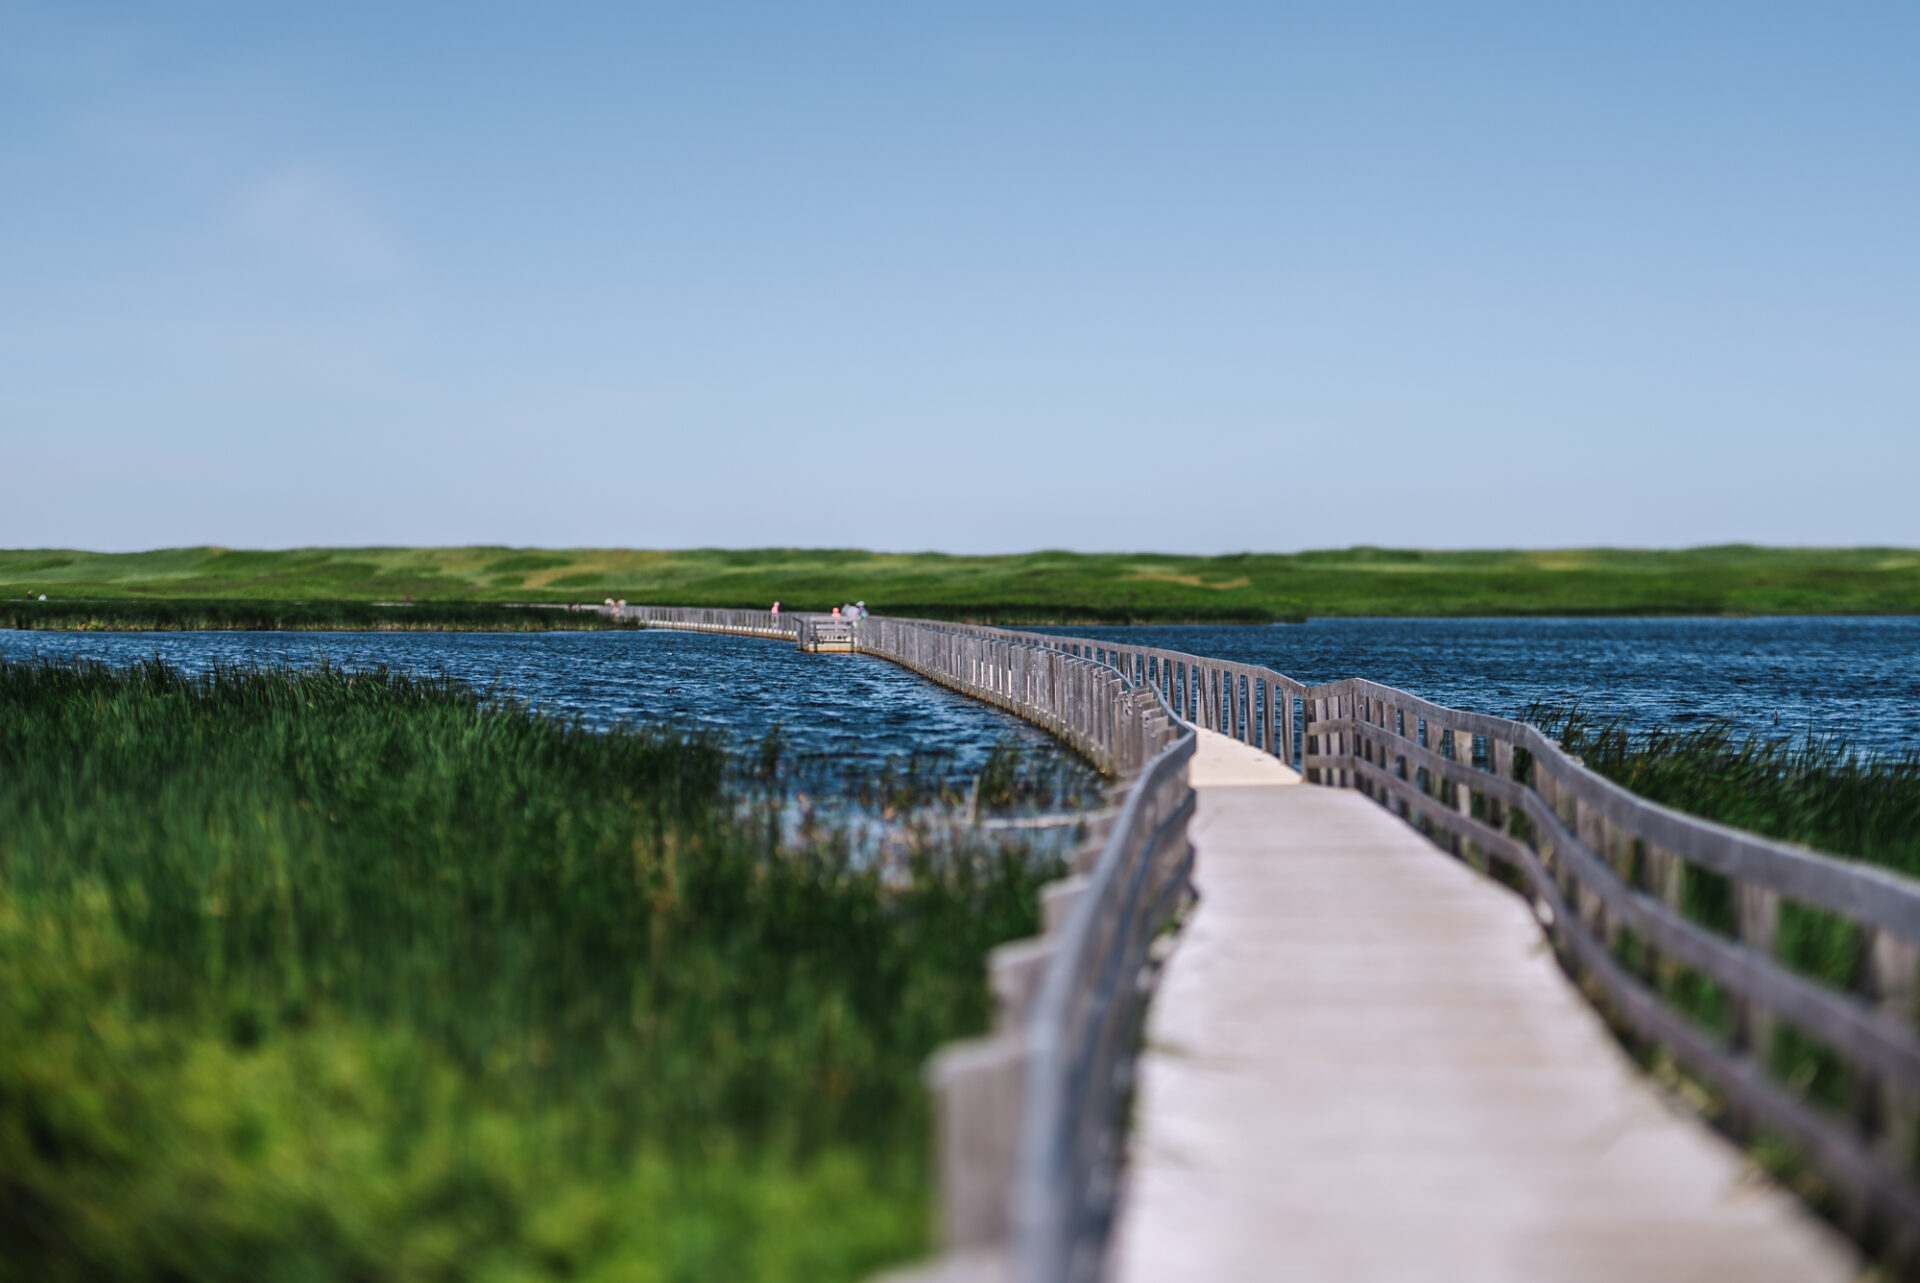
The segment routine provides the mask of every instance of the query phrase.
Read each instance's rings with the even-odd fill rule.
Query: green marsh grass
[[[1770,737],[1743,732],[1731,723],[1715,722],[1691,728],[1660,728],[1637,734],[1574,710],[1531,712],[1527,715],[1593,770],[1654,801],[1734,827],[1809,846],[1825,853],[1883,866],[1909,876],[1920,876],[1920,748],[1898,755],[1871,755],[1839,739]]]
[[[387,603],[347,600],[307,600],[139,599],[63,600],[0,600],[0,628],[76,631],[448,631],[527,632],[634,629],[636,622],[609,618],[596,612],[510,605],[498,602],[450,601]]]
[[[928,1236],[927,1106],[918,1076],[929,1051],[986,1025],[985,950],[1037,928],[1037,888],[1055,869],[1016,850],[922,852],[884,875],[833,851],[781,847],[777,825],[740,806],[727,756],[711,739],[659,729],[588,730],[449,683],[375,671],[218,669],[192,678],[155,661],[119,671],[91,664],[0,663],[0,1280],[540,1280],[853,1279],[925,1249]]]

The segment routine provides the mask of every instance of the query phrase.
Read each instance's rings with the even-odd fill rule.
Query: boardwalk
[[[1201,902],[1186,927],[1153,1005],[1143,1065],[1129,1191],[1115,1245],[1114,1275],[1124,1283],[1176,1280],[1743,1280],[1842,1280],[1856,1276],[1853,1251],[1790,1196],[1755,1177],[1737,1150],[1669,1103],[1636,1071],[1549,954],[1524,902],[1442,855],[1406,825],[1354,791],[1303,787],[1274,759],[1206,731],[1191,773],[1200,798],[1193,830]]]
[[[1856,1250],[1632,1067],[1586,999],[1589,993],[1686,1077],[1687,1090],[1793,1155],[1895,1277],[1920,1276],[1920,1189],[1908,1161],[1920,1120],[1920,882],[1665,809],[1590,771],[1535,725],[1446,707],[1359,677],[1310,686],[1269,668],[1108,641],[874,616],[851,629],[850,645],[1033,721],[1127,784],[1109,825],[1047,892],[1044,934],[997,949],[989,960],[996,1018],[986,1036],[944,1048],[932,1066],[944,1255],[914,1277],[1047,1283],[1153,1280],[1840,1280],[1861,1277]],[[1191,871],[1202,896],[1152,1003],[1130,1146],[1121,1091],[1145,994],[1138,977]],[[1847,923],[1857,956],[1845,980],[1805,975],[1782,952],[1788,902]],[[672,606],[626,611],[651,625],[818,641],[819,618]],[[1793,1027],[1846,1075],[1847,1108],[1801,1090],[1815,1055],[1772,1035]],[[1711,1028],[1668,992],[1667,978],[1687,972],[1720,988],[1726,1020]],[[1722,887],[1732,920],[1704,921],[1694,885]],[[1523,901],[1461,862],[1493,863],[1528,889]],[[1546,937],[1581,977],[1578,989],[1559,968]],[[1255,744],[1301,764],[1309,784]]]

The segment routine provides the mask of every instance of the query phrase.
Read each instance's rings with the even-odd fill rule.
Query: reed
[[[928,1234],[927,1107],[918,1072],[933,1047],[985,1027],[985,950],[1037,929],[1037,887],[1056,871],[1018,849],[921,851],[891,868],[863,867],[826,844],[792,850],[741,796],[726,753],[702,736],[629,726],[598,734],[454,684],[384,672],[220,668],[192,678],[156,661],[118,670],[90,664],[0,663],[0,1069],[0,1279],[851,1279],[922,1250]]]
[[[746,791],[776,800],[800,796],[840,799],[841,804],[888,817],[916,813],[964,812],[974,818],[1006,818],[1081,812],[1104,802],[1108,783],[1088,762],[1053,741],[1040,744],[1010,735],[995,743],[977,770],[964,769],[953,753],[938,749],[918,751],[876,763],[853,761],[837,754],[796,754],[786,751],[782,728],[776,727],[763,741],[756,753],[741,759],[740,781]]]
[[[1631,733],[1620,722],[1597,719],[1579,709],[1533,709],[1527,715],[1595,771],[1652,800],[1738,828],[1810,846],[1827,853],[1888,867],[1911,876],[1920,876],[1920,748],[1896,756],[1865,753],[1841,739],[1809,736],[1801,739],[1756,735],[1725,722]]]
[[[633,621],[612,619],[596,612],[510,605],[495,602],[453,601],[386,603],[346,600],[257,601],[259,600],[179,599],[0,601],[0,628],[76,631],[427,631],[528,632],[595,630],[638,627]]]

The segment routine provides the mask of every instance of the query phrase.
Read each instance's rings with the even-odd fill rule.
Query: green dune
[[[207,547],[120,554],[57,550],[0,551],[0,609],[17,625],[33,622],[41,593],[60,618],[70,618],[75,602],[279,603],[266,613],[297,619],[296,602],[484,603],[594,601],[612,597],[641,602],[762,608],[777,598],[789,609],[820,609],[858,598],[880,613],[1012,622],[1255,621],[1312,616],[1429,616],[1651,614],[1879,614],[1920,612],[1920,550],[1893,548],[1809,549],[1730,545],[1678,550],[1409,551],[1375,548],[1201,557],[1164,554],[1087,554],[1055,551],[987,557],[832,549],[679,550],[366,547],[252,551]],[[95,626],[113,626],[114,611],[101,610]]]

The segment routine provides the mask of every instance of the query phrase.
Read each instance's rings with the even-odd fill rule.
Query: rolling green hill
[[[758,607],[779,599],[790,609],[816,609],[858,598],[880,613],[1031,622],[1213,620],[1258,620],[1315,615],[1416,615],[1920,613],[1920,549],[1790,549],[1737,545],[1683,550],[1401,551],[1374,548],[1211,557],[1046,552],[994,557],[793,549],[652,551],[603,549],[359,548],[246,551],[207,547],[115,554],[60,550],[0,551],[0,604],[47,594],[51,601],[284,603],[334,601],[505,602],[597,601],[609,596],[639,602]]]

